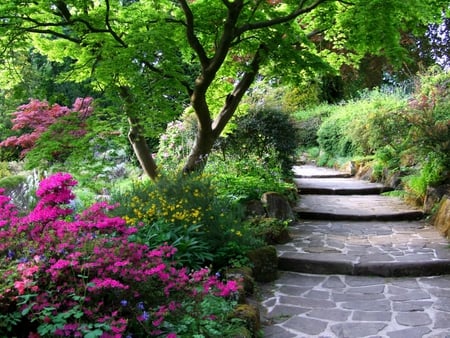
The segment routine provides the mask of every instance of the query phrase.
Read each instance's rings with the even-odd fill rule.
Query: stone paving
[[[286,244],[277,246],[280,268],[289,271],[312,273],[333,273],[359,275],[401,276],[410,275],[432,275],[450,272],[450,253],[448,241],[444,238],[431,226],[425,221],[390,221],[380,222],[308,220],[304,220],[291,227],[290,233],[294,240]]]
[[[277,246],[279,257],[280,277],[275,282],[261,285],[262,315],[264,325],[264,337],[284,338],[297,337],[341,337],[346,338],[373,337],[408,338],[421,337],[450,338],[450,251],[448,241],[424,220],[415,220],[422,216],[421,211],[407,206],[401,200],[375,195],[385,188],[349,178],[347,173],[339,173],[330,169],[305,166],[295,168],[300,195],[303,187],[308,186],[307,194],[300,196],[300,202],[295,210],[301,218],[291,228],[292,242]],[[358,196],[358,189],[373,189]]]
[[[281,272],[280,278],[272,285],[267,284],[263,286],[263,305],[265,312],[266,325],[264,329],[264,337],[269,338],[331,337],[354,338],[366,337],[417,338],[421,337],[450,338],[450,275],[443,276],[408,278],[393,278],[335,275],[317,275],[288,272]]]

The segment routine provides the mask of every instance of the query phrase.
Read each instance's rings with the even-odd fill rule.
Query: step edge
[[[280,256],[278,259],[278,268],[283,271],[287,271],[303,273],[318,274],[337,274],[359,276],[405,277],[417,277],[448,274],[450,268],[450,260],[445,259],[416,262],[377,262],[355,263],[351,261],[345,261],[339,260],[335,261],[315,259],[287,257]],[[295,265],[295,269],[291,267]]]

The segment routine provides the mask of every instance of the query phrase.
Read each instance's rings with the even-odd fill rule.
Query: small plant
[[[263,193],[270,191],[278,192],[286,197],[289,201],[295,201],[297,196],[293,184],[286,182],[286,176],[279,163],[274,160],[267,161],[267,159],[260,158],[254,155],[250,155],[244,159],[239,159],[232,157],[223,160],[215,157],[211,159],[205,172],[211,176],[211,179],[219,197],[234,203],[242,203],[251,200],[259,200]]]

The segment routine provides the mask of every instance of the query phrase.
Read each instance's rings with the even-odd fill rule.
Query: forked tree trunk
[[[194,145],[183,169],[184,172],[202,171],[206,165],[210,153],[216,141],[235,112],[245,93],[253,82],[259,70],[260,65],[264,56],[265,49],[265,45],[261,45],[255,54],[247,72],[242,77],[232,92],[228,95],[220,112],[216,118],[211,122],[211,117],[208,106],[206,102],[206,93],[208,86],[204,84],[212,81],[206,74],[197,79],[195,88],[191,98],[191,103],[195,111],[198,122],[198,130]]]

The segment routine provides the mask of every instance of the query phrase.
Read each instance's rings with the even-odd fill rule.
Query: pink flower
[[[14,286],[17,290],[19,294],[19,295],[23,295],[25,291],[26,286],[26,282],[22,280],[23,281],[16,281],[14,282]]]
[[[118,281],[111,278],[106,278],[102,279],[98,278],[94,278],[91,282],[94,286],[87,288],[91,290],[106,288],[129,289],[129,286],[123,284]]]

